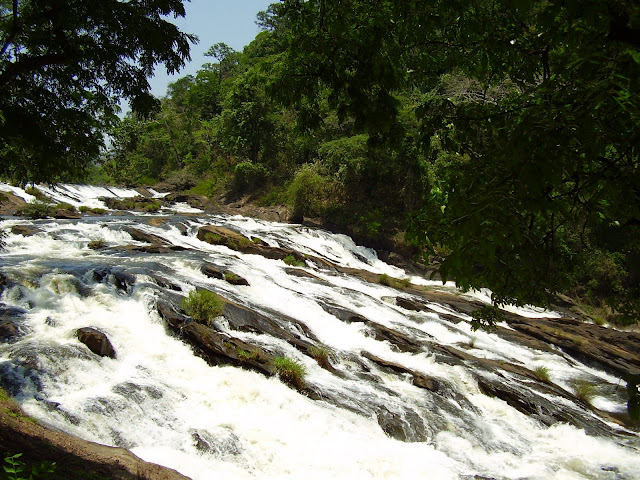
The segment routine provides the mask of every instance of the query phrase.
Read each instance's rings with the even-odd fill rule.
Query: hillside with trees
[[[94,179],[117,183],[149,184],[169,180],[175,187],[212,197],[249,195],[258,204],[287,203],[296,221],[310,216],[376,245],[384,239],[412,243],[427,260],[437,260],[442,279],[454,279],[462,288],[491,288],[495,305],[508,303],[545,305],[554,293],[566,293],[578,299],[587,312],[605,322],[636,323],[640,304],[640,202],[638,161],[640,109],[640,46],[637,38],[640,10],[632,2],[564,3],[502,1],[498,2],[381,2],[283,2],[258,15],[263,31],[241,53],[219,43],[208,51],[211,62],[171,85],[159,111],[149,119],[130,114],[113,129],[113,141]],[[495,310],[485,312],[489,324],[495,319]]]

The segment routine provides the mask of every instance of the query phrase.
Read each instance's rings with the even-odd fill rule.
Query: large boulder
[[[116,358],[116,353],[108,337],[102,332],[94,328],[88,327],[77,329],[76,334],[79,341],[87,346],[91,352],[100,356],[112,358]]]

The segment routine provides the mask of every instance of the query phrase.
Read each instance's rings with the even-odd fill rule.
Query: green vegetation
[[[306,374],[304,366],[293,360],[287,357],[279,356],[274,358],[274,366],[278,375],[284,382],[289,384],[298,389],[304,388],[305,384],[304,378]]]
[[[51,181],[81,177],[88,166],[97,159],[104,144],[104,134],[118,123],[118,102],[120,98],[128,99],[134,110],[147,114],[157,108],[158,102],[149,93],[150,87],[147,79],[157,65],[163,65],[169,73],[175,73],[189,58],[189,44],[196,41],[195,37],[180,32],[168,17],[185,15],[183,0],[150,0],[143,2],[111,2],[100,7],[82,0],[63,0],[42,5],[32,0],[0,2],[0,123],[0,175],[15,181]]]
[[[378,283],[382,285],[388,286],[397,289],[405,289],[411,285],[410,279],[398,279],[390,276],[386,274],[381,274],[378,278]]]
[[[327,347],[323,345],[314,346],[316,345],[308,347],[307,351],[309,355],[315,359],[319,366],[326,369],[331,369],[331,361],[330,361],[332,354],[331,350]]]
[[[192,290],[187,297],[182,300],[182,307],[186,313],[195,320],[201,323],[208,324],[217,317],[222,315],[225,305],[225,301],[215,293],[204,289]]]
[[[227,246],[233,250],[240,251],[244,250],[251,246],[253,242],[249,239],[245,237],[241,236],[236,236],[227,238]]]
[[[88,248],[95,250],[101,249],[105,247],[106,243],[104,239],[98,238],[92,240],[88,242]]]
[[[550,373],[548,368],[544,366],[537,366],[533,371],[533,372],[537,379],[541,381],[546,383],[550,383]]]
[[[590,405],[597,392],[595,384],[591,382],[586,380],[581,379],[573,381],[570,385],[576,398],[585,403]]]
[[[240,280],[240,277],[236,274],[232,272],[228,271],[224,271],[224,277],[225,281],[232,284],[237,285]]]
[[[55,209],[67,211],[71,212],[75,212],[76,210],[75,206],[72,205],[68,203],[61,203],[54,205],[54,207]]]
[[[39,219],[46,218],[50,217],[53,213],[54,208],[52,204],[36,200],[36,201],[28,203],[23,207],[22,212],[23,215],[33,219]]]
[[[103,208],[94,207],[94,208],[83,205],[78,208],[78,210],[82,213],[90,213],[98,215],[102,215],[106,213],[106,210]]]
[[[219,245],[219,244],[223,243],[224,237],[218,234],[216,234],[212,232],[206,232],[204,236],[204,240],[208,243],[215,245]]]
[[[4,457],[4,463],[3,468],[8,480],[34,480],[46,478],[55,472],[56,466],[56,462],[43,462],[31,468],[31,473],[27,476],[27,466],[20,459],[23,453],[20,453]]]
[[[284,263],[290,266],[299,267],[306,267],[306,263],[303,261],[299,260],[292,254],[285,256],[282,260]]]
[[[251,352],[238,347],[237,349],[236,347],[236,354],[239,360],[248,361],[257,361],[259,358],[259,354],[255,351]]]

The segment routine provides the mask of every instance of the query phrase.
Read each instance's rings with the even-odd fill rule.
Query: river
[[[510,372],[482,370],[474,362],[448,361],[435,346],[461,349],[477,358],[534,369],[544,367],[556,387],[569,391],[575,380],[588,380],[604,387],[591,403],[608,413],[625,411],[620,378],[552,349],[539,350],[490,333],[470,330],[469,317],[442,304],[417,312],[398,306],[398,290],[344,272],[348,268],[410,280],[414,284],[453,292],[455,288],[409,274],[378,259],[374,251],[355,244],[349,237],[303,226],[269,222],[237,216],[209,215],[182,204],[154,214],[84,216],[76,220],[32,220],[5,216],[0,225],[7,233],[0,261],[0,271],[7,281],[0,300],[1,315],[15,319],[22,336],[0,344],[0,382],[30,415],[47,424],[95,442],[127,448],[145,460],[171,467],[194,479],[529,479],[640,479],[639,436],[565,396],[542,389]],[[162,299],[177,300],[195,288],[207,288],[237,304],[260,313],[302,342],[322,344],[331,352],[331,369],[323,368],[298,345],[265,331],[237,330],[222,316],[215,325],[219,331],[304,365],[309,395],[295,390],[276,377],[230,365],[209,365],[183,338],[168,329],[156,306]],[[226,227],[271,247],[289,248],[343,268],[334,270],[309,261],[305,267],[290,267],[282,261],[203,242],[197,238],[197,230],[206,224]],[[548,421],[525,413],[479,387],[496,381],[547,401],[577,422]],[[45,192],[74,205],[103,206],[100,196],[131,197],[136,191],[69,185]],[[107,334],[117,354],[114,359],[94,355],[76,338],[77,329],[93,327]],[[161,237],[172,249],[157,253],[140,249],[146,243],[132,239],[131,228]],[[249,285],[236,285],[205,275],[200,267],[207,262],[245,278]],[[439,387],[430,390],[417,386],[408,372],[434,380]],[[411,348],[402,348],[379,332],[398,332]],[[521,308],[519,315],[553,317],[555,313]],[[100,241],[101,249],[88,248],[91,241]],[[28,234],[14,228],[18,226],[34,229]],[[487,297],[478,291],[475,300]]]

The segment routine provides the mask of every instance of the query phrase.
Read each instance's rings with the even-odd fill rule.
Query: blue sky
[[[188,74],[195,74],[202,64],[212,60],[203,55],[214,44],[222,42],[239,51],[254,39],[260,29],[255,23],[257,13],[262,10],[266,10],[271,3],[275,3],[279,0],[192,0],[185,3],[186,18],[172,20],[183,32],[195,34],[199,37],[199,43],[191,47],[191,62],[176,75],[168,76],[162,66],[156,68],[155,76],[150,79],[152,94],[158,97],[165,96],[168,83]]]

